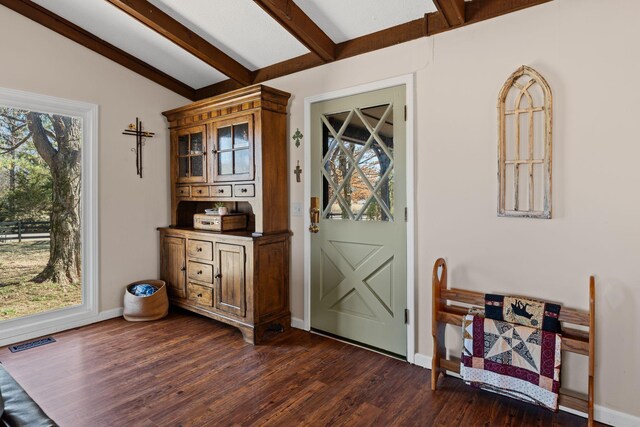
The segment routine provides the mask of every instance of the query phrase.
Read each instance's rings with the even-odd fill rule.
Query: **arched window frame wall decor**
[[[550,87],[542,75],[529,66],[522,66],[507,79],[500,93],[498,100],[499,122],[498,167],[499,192],[498,201],[498,215],[502,216],[550,219],[552,215],[552,93]],[[535,164],[542,164],[543,181],[542,209],[535,209],[535,185],[534,168]],[[528,155],[526,159],[521,157],[521,139],[520,115],[527,115],[528,128],[526,132],[528,147]],[[542,103],[537,106],[530,92],[537,86],[540,87],[543,97]],[[533,117],[537,114],[543,115],[543,131],[536,133]],[[527,210],[520,206],[520,191],[525,187],[528,195]],[[534,148],[537,144],[544,146],[542,158],[534,158]],[[508,131],[507,120],[508,115],[515,115],[513,132]],[[524,186],[520,176],[524,165],[529,176]],[[513,105],[506,105],[511,91],[517,91]],[[513,158],[507,158],[507,146],[512,147]],[[507,192],[509,187],[513,193],[508,207]],[[507,167],[513,167],[513,174],[507,174]],[[522,79],[523,75],[530,79]]]

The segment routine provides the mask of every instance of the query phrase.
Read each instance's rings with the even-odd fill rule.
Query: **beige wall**
[[[0,39],[2,43],[2,60],[0,64],[0,87],[27,91],[95,104],[99,104],[99,163],[100,311],[121,307],[124,286],[131,281],[158,276],[159,266],[157,226],[169,224],[168,141],[167,126],[161,111],[189,103],[186,99],[43,27],[5,8],[0,5]],[[146,128],[157,133],[144,147],[144,179],[137,178],[135,167],[134,138],[121,135],[122,130],[139,116]]]
[[[426,39],[415,41],[275,80],[266,83],[293,93],[289,131],[304,129],[304,97],[409,73],[416,73],[416,170],[417,234],[416,238],[418,331],[416,352],[430,356],[432,351],[430,332],[430,274],[434,260],[442,255],[449,263],[451,284],[467,289],[521,293],[560,301],[577,308],[588,308],[587,286],[589,274],[597,275],[597,404],[640,416],[637,400],[640,350],[640,190],[640,138],[637,131],[640,112],[635,81],[640,73],[640,57],[638,53],[640,1],[560,0]],[[533,66],[546,77],[554,93],[554,218],[547,221],[496,217],[497,173],[496,97],[506,78],[522,64]],[[293,317],[303,318],[303,218],[292,217],[293,240],[292,307]],[[586,366],[582,357],[572,357],[568,384],[583,389]],[[310,141],[307,135],[300,149],[290,146],[290,167],[303,162],[303,149]],[[303,202],[303,184],[291,180],[291,202]]]

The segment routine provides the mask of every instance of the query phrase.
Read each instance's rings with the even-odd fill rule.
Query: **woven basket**
[[[161,280],[144,280],[131,283],[126,288],[124,299],[124,310],[123,315],[126,320],[131,321],[148,321],[161,319],[167,315],[169,306],[166,287],[166,283]],[[138,284],[150,284],[159,289],[150,296],[135,296],[130,292],[131,288]]]

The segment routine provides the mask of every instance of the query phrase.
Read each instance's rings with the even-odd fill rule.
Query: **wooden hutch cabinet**
[[[290,235],[288,216],[288,201],[286,113],[289,94],[260,84],[204,100],[164,113],[171,129],[171,226],[160,228],[161,276],[167,283],[172,304],[237,327],[241,330],[246,342],[257,344],[267,329],[287,330],[290,326],[289,295],[289,258]],[[213,207],[215,202],[223,202],[230,211],[245,213],[249,217],[247,230],[224,232],[205,231],[193,228],[193,215]]]

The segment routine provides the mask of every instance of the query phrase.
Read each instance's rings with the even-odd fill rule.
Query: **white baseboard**
[[[304,320],[299,318],[292,317],[291,320],[291,325],[293,328],[305,330],[305,327]]]
[[[83,326],[122,316],[123,312],[123,307],[113,309],[100,312],[96,315],[77,320],[40,328],[36,330],[26,332],[22,334],[14,335],[8,338],[0,340],[0,346],[9,345],[55,333]]]
[[[623,427],[640,427],[640,417],[604,407],[600,405],[594,405],[594,417],[596,421],[614,426]]]
[[[640,427],[640,417],[615,410],[599,405],[595,405],[594,410],[594,417],[596,421],[610,425],[620,427]],[[432,358],[433,357],[417,353],[415,355],[415,365],[420,366],[431,370]],[[566,412],[586,418],[588,414],[562,406],[560,406],[559,409]],[[460,375],[453,372],[447,371],[447,374],[455,377],[460,378]]]
[[[122,316],[124,308],[122,307],[118,307],[120,308],[117,308],[100,312],[96,321],[98,322]]]
[[[424,368],[431,369],[432,363],[432,357],[417,353],[416,352],[414,359],[414,364]]]

